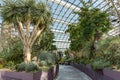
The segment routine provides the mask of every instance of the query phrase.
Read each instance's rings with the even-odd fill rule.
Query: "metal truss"
[[[78,15],[73,12],[80,12],[80,7],[82,7],[83,6],[82,1],[86,1],[84,2],[88,3],[89,7],[92,8],[92,7],[101,9],[101,10],[105,11],[111,15],[111,19],[112,25],[116,28],[108,33],[110,35],[111,35],[115,36],[120,34],[120,28],[119,24],[120,20],[120,14],[119,10],[120,8],[120,4],[119,0],[47,0],[47,2],[50,6],[51,12],[52,12],[53,24],[51,27],[51,30],[54,32],[55,36],[55,40],[54,38],[55,43],[53,44],[57,45],[58,50],[64,51],[68,48],[69,48],[70,41],[69,40],[69,34],[64,32],[68,29],[68,25],[72,23],[77,23],[78,19]],[[117,26],[115,25],[118,24]]]
[[[82,7],[82,5],[81,1],[88,1],[86,0],[50,0],[48,1],[50,5],[52,11],[54,24],[51,28],[52,28],[52,30],[55,34],[56,35],[54,40],[56,41],[56,44],[59,50],[64,50],[70,46],[65,44],[70,44],[69,37],[69,35],[65,33],[66,29],[67,29],[69,24],[74,23],[76,23],[78,19],[78,15],[77,15],[73,12],[78,12],[80,11],[80,7]],[[110,14],[111,15],[115,17],[116,17],[120,16],[118,15],[116,9],[114,8],[115,6],[113,6],[111,1],[109,0],[88,0],[89,6],[91,9],[94,5],[95,8],[98,8],[102,10],[107,12],[108,13],[112,13],[113,10],[115,13],[114,15]],[[115,28],[115,29],[109,32],[108,34],[111,35],[115,36],[119,34],[120,34],[120,31],[119,26],[115,26],[114,24],[112,25],[116,27]],[[115,19],[116,18],[111,18],[111,21]],[[65,37],[67,36],[68,38]],[[115,3],[113,4],[115,5]],[[117,24],[119,24],[118,22]]]

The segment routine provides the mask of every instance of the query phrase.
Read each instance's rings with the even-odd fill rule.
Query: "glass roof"
[[[82,7],[82,5],[81,1],[83,1],[87,2],[89,7],[91,8],[93,7],[98,8],[104,11],[105,11],[111,15],[111,21],[115,20],[113,19],[118,19],[118,21],[119,21],[117,12],[119,9],[120,6],[117,5],[118,0],[117,2],[117,0],[113,0],[114,4],[114,6],[111,1],[112,0],[48,0],[48,2],[50,6],[53,16],[51,17],[53,17],[53,21],[54,21],[52,26],[51,27],[52,30],[55,34],[55,39],[53,39],[57,42],[55,44],[57,45],[58,49],[58,50],[62,50],[63,51],[67,49],[65,48],[69,48],[70,41],[69,40],[69,36],[68,32],[67,35],[65,32],[68,27],[69,24],[72,23],[76,23],[78,19],[78,15],[74,14],[74,12],[79,11],[80,11],[80,7]],[[112,26],[116,27],[115,29],[110,31],[109,34],[109,35],[113,35],[114,36],[120,34],[120,30],[119,26],[120,27],[118,22],[116,21],[111,23],[114,25]],[[117,9],[117,10],[116,12],[115,6]]]
[[[67,29],[69,24],[74,23],[76,23],[78,19],[78,15],[73,12],[80,11],[80,7],[82,7],[83,6],[81,2],[81,1],[85,1],[91,9],[93,7],[98,8],[104,11],[105,11],[111,15],[111,20],[112,24],[115,28],[115,29],[110,31],[108,34],[114,36],[120,34],[120,29],[119,22],[120,16],[119,18],[120,14],[119,10],[120,8],[120,1],[118,0],[47,0],[47,2],[50,6],[51,12],[52,12],[53,24],[54,25],[50,26],[51,29],[54,33],[55,37],[54,41],[57,41],[54,44],[57,46],[58,50],[64,51],[65,50],[68,48],[69,48],[70,41],[69,40],[69,33],[65,33],[66,29]]]

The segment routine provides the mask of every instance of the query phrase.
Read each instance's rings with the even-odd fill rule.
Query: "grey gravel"
[[[64,65],[60,65],[58,76],[56,80],[93,80],[91,78],[86,75],[86,74],[71,66]]]

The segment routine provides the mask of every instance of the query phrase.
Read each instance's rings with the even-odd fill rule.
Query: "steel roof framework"
[[[117,7],[117,10],[119,6],[120,7],[120,6],[116,5],[116,3],[119,1],[115,0],[114,1],[114,5],[112,4],[110,0],[50,0],[48,1],[49,3],[52,11],[54,24],[55,25],[51,26],[51,27],[55,34],[55,39],[56,43],[55,43],[57,46],[59,50],[66,50],[66,48],[68,48],[70,43],[69,38],[69,34],[66,34],[65,32],[68,27],[68,25],[72,23],[76,23],[78,19],[78,15],[74,14],[74,12],[79,11],[80,11],[80,7],[82,7],[82,5],[81,1],[84,1],[89,2],[89,6],[90,8],[93,7],[98,8],[111,14],[112,13],[111,10],[115,12],[115,14],[111,16],[115,16],[111,18],[111,21],[115,19],[117,16],[118,18],[118,15],[116,9],[114,7],[118,6]],[[115,26],[115,29],[109,32],[109,35],[111,35],[115,36],[119,34],[120,34],[120,28],[119,23],[116,24],[118,24],[117,26],[115,25],[114,24],[116,22],[113,22],[113,27],[114,26]]]
[[[78,15],[73,12],[77,12],[80,11],[80,7],[82,7],[83,6],[81,2],[83,1],[87,2],[89,7],[91,8],[93,7],[98,8],[104,11],[105,11],[111,15],[111,21],[113,25],[116,28],[108,33],[111,34],[109,35],[115,36],[120,34],[120,28],[119,24],[120,14],[119,9],[120,11],[120,1],[118,0],[47,0],[47,2],[50,6],[51,12],[52,10],[53,25],[50,27],[53,32],[54,32],[55,36],[54,42],[55,41],[57,42],[53,43],[57,46],[58,50],[64,51],[68,48],[69,48],[70,43],[69,38],[69,33],[65,33],[66,29],[67,29],[69,24],[73,23],[77,23],[78,17]],[[113,20],[118,19],[115,21]]]

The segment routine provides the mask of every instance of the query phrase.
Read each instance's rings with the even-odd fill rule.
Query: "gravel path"
[[[87,76],[87,75],[75,68],[71,66],[61,65],[60,66],[59,73],[57,79],[55,80],[93,80],[91,79]]]

